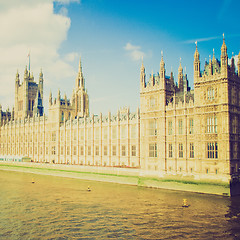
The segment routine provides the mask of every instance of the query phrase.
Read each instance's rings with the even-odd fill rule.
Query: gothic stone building
[[[12,112],[0,110],[0,155],[2,159],[13,159],[17,156],[28,156],[35,162],[49,162],[59,164],[72,164],[96,166],[132,167],[141,169],[144,174],[163,176],[167,175],[188,176],[193,176],[197,179],[209,179],[229,181],[230,177],[238,172],[240,166],[239,153],[240,89],[240,53],[238,57],[237,72],[235,68],[234,58],[229,66],[228,62],[227,47],[223,38],[220,61],[216,59],[215,55],[205,63],[204,70],[200,71],[200,57],[197,47],[194,56],[194,90],[190,90],[186,73],[184,76],[181,61],[178,71],[178,82],[175,83],[172,72],[169,78],[165,73],[165,64],[162,56],[159,74],[152,74],[147,82],[146,78],[145,69],[142,63],[140,74],[140,110],[130,114],[129,109],[120,109],[115,116],[110,113],[106,116],[98,115],[89,116],[89,102],[80,60],[78,73],[71,101],[65,95],[62,99],[59,90],[57,98],[53,99],[51,92],[49,99],[49,113],[47,118],[43,111],[43,73],[40,73],[38,85],[26,68],[22,85],[17,72],[15,87],[15,106]]]

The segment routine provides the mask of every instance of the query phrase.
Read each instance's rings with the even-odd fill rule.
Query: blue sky
[[[70,98],[72,93],[78,68],[78,60],[81,55],[84,76],[86,80],[86,86],[90,99],[90,112],[95,114],[111,112],[116,113],[119,108],[127,106],[134,112],[139,105],[139,75],[142,56],[143,56],[147,77],[152,71],[156,74],[159,70],[162,50],[166,67],[166,74],[169,75],[172,67],[176,82],[180,56],[188,75],[190,86],[193,87],[193,56],[195,49],[194,41],[198,41],[198,45],[202,66],[212,53],[214,47],[216,57],[220,58],[220,50],[222,43],[222,34],[225,33],[229,57],[237,55],[240,49],[240,36],[239,13],[240,1],[236,0],[188,1],[144,0],[121,1],[117,0],[60,0],[56,1],[46,0],[23,0],[22,5],[16,5],[16,0],[12,0],[9,4],[0,3],[0,21],[7,22],[9,26],[0,23],[0,29],[3,33],[7,28],[6,39],[0,40],[0,48],[4,49],[4,57],[0,63],[7,65],[0,70],[0,83],[9,82],[8,86],[0,90],[0,103],[5,107],[13,105],[14,87],[15,69],[19,69],[21,78],[27,60],[26,57],[29,49],[31,53],[31,66],[36,80],[38,78],[39,68],[43,69],[45,81],[45,108],[47,104],[50,89],[56,97],[58,88]],[[21,22],[20,32],[16,25],[16,21]],[[19,12],[23,13],[17,18]]]

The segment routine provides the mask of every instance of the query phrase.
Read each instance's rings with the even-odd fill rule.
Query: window
[[[207,99],[209,100],[213,100],[214,98],[214,88],[211,87],[207,89]]]
[[[169,146],[169,150],[168,148],[169,152],[169,158],[172,158],[173,154],[172,149],[172,144],[170,142]]]
[[[217,117],[215,116],[209,116],[207,119],[207,133],[217,133]]]
[[[95,146],[95,155],[98,156],[99,156],[99,146]]]
[[[112,155],[115,156],[116,156],[116,145],[113,145],[112,148]]]
[[[238,144],[239,143],[235,142],[231,144],[233,144],[233,152],[232,150],[233,154],[232,157],[234,158],[232,159],[237,159],[238,155]]]
[[[84,155],[84,148],[85,147],[81,146],[81,152],[80,150],[81,155]]]
[[[235,134],[237,133],[237,116],[234,116],[232,119],[232,133]]]
[[[168,121],[168,135],[172,135],[172,121]]]
[[[67,155],[70,155],[70,146],[67,146]]]
[[[126,156],[126,146],[124,145],[122,145],[122,156]]]
[[[182,158],[183,156],[183,144],[181,143],[179,143],[179,158]]]
[[[55,155],[56,153],[56,151],[55,146],[52,146],[52,155]],[[36,152],[36,149],[35,150]]]
[[[104,145],[104,156],[107,156],[107,150],[108,150],[106,145],[105,147]]]
[[[136,156],[136,145],[132,145],[132,156]]]
[[[56,141],[56,132],[52,132],[52,141]]]
[[[149,144],[149,157],[157,157],[157,144],[155,143],[151,143],[153,144]]]
[[[73,153],[73,155],[77,155],[77,148],[78,147],[74,146]]]
[[[210,142],[208,143],[207,144],[207,157],[210,158],[218,158],[218,146],[217,142]]]
[[[193,134],[194,133],[193,128],[193,119],[189,119],[189,134]]]
[[[88,154],[90,157],[91,153],[91,146],[88,146]]]
[[[190,158],[194,158],[194,144],[192,143],[190,143]]]
[[[183,134],[183,126],[182,119],[181,119],[179,120],[178,121],[178,132],[180,135]]]
[[[154,120],[149,120],[149,135],[152,136],[156,136],[157,134],[157,126],[155,118]]]

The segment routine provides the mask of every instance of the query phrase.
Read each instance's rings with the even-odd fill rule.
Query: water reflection
[[[240,237],[239,223],[240,213],[239,198],[230,199],[226,197],[153,189],[107,183],[85,181],[81,180],[37,175],[33,176],[36,183],[32,184],[32,174],[0,171],[0,205],[1,209],[0,220],[0,239],[47,239],[51,238],[58,239],[68,238],[83,239],[177,239],[232,239]],[[187,208],[182,207],[182,199],[186,199],[191,206]],[[87,191],[89,184],[92,191]]]

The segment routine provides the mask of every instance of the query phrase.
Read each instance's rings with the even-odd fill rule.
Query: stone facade
[[[0,157],[5,158],[14,158],[14,156],[27,156],[36,162],[48,162],[62,164],[74,164],[96,166],[108,166],[141,168],[144,174],[163,176],[193,176],[199,179],[208,179],[228,181],[231,176],[239,172],[240,162],[239,158],[240,130],[239,126],[240,86],[240,53],[238,57],[237,72],[233,57],[230,66],[228,62],[227,47],[223,38],[220,61],[216,59],[214,53],[212,59],[205,63],[204,70],[200,71],[200,55],[196,46],[194,57],[194,90],[189,89],[187,75],[183,73],[181,62],[178,71],[178,82],[174,82],[173,72],[168,78],[165,71],[165,64],[162,56],[159,73],[151,76],[147,82],[143,62],[140,71],[140,110],[130,114],[129,109],[120,109],[115,116],[110,113],[106,116],[98,115],[89,116],[89,100],[82,71],[81,60],[71,100],[66,97],[62,98],[59,90],[57,98],[53,99],[51,92],[49,98],[49,117],[44,116],[42,103],[43,95],[43,75],[41,71],[39,78],[39,84],[35,83],[33,78],[25,69],[24,80],[21,86],[18,72],[16,77],[15,106],[11,114],[8,110],[4,113],[1,106],[0,151]]]

